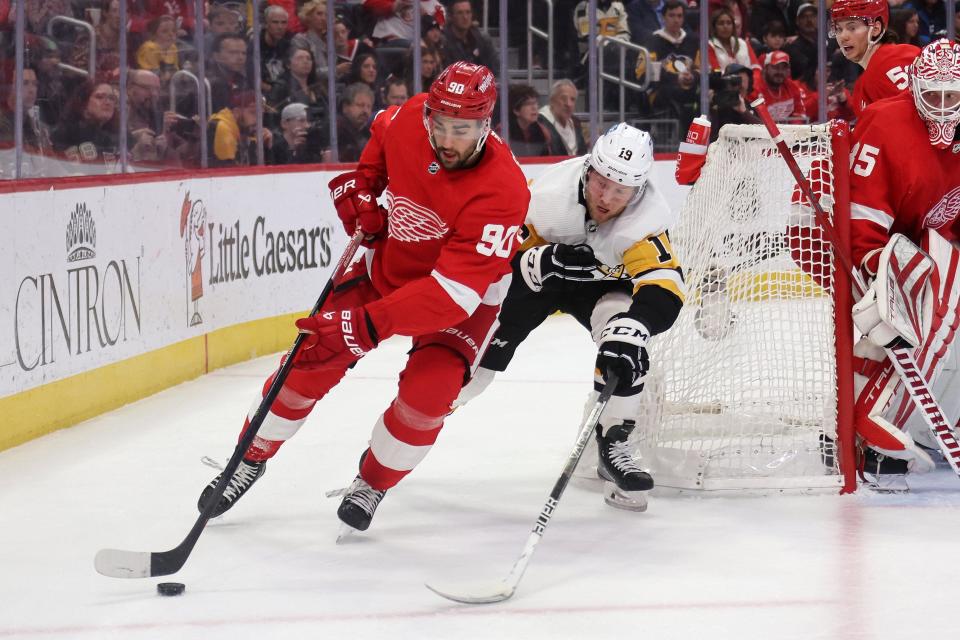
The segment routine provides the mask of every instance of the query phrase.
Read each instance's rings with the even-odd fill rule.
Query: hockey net
[[[850,486],[853,470],[841,467],[839,451],[852,452],[852,401],[850,361],[849,282],[841,267],[835,268],[831,247],[823,238],[787,167],[762,125],[725,126],[711,148],[700,178],[689,194],[677,224],[671,231],[671,240],[685,273],[686,303],[673,329],[653,339],[650,348],[651,367],[635,434],[644,465],[649,466],[659,486],[707,490],[839,489]],[[846,134],[828,125],[782,127],[784,137],[834,223],[848,238],[846,188]]]

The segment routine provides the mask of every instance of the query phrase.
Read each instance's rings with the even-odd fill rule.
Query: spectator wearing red
[[[734,16],[729,9],[723,8],[711,14],[708,59],[711,70],[723,71],[729,64],[735,63],[752,68],[759,68],[757,57],[748,42],[744,39],[736,36]]]
[[[334,25],[334,43],[337,56],[337,65],[336,72],[338,81],[342,79],[346,74],[350,72],[353,60],[358,56],[367,53],[372,53],[373,49],[366,43],[358,39],[350,38],[350,27],[341,16],[337,16]]]
[[[389,43],[399,45],[410,45],[413,39],[414,0],[364,0],[362,7],[377,19],[372,35],[375,43]],[[428,15],[433,16],[441,28],[445,23],[445,11],[443,5],[437,0],[420,0],[420,16]]]
[[[774,51],[764,56],[762,71],[757,80],[754,94],[750,96],[751,100],[756,99],[757,95],[762,95],[774,120],[781,123],[794,122],[806,122],[807,113],[804,105],[805,93],[802,87],[790,78],[790,56],[782,51]]]
[[[195,23],[194,2],[190,0],[142,0],[141,7],[136,7],[136,2],[128,1],[128,8],[129,32],[136,34],[144,34],[152,21],[163,16],[169,16],[173,18],[177,27],[177,35],[183,37],[194,31]]]

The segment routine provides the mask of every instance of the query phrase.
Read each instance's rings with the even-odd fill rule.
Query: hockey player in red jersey
[[[906,462],[886,465],[888,470],[926,471],[934,467],[931,458],[915,441],[935,447],[926,429],[911,433],[905,431],[913,406],[881,347],[895,343],[916,345],[915,360],[932,386],[960,324],[960,283],[957,279],[960,256],[956,243],[960,237],[960,101],[960,46],[943,39],[926,46],[909,69],[910,91],[870,105],[864,112],[853,136],[850,188],[853,258],[871,284],[867,293],[854,307],[855,323],[865,337],[856,346],[857,387],[856,428],[867,444],[882,455]],[[886,292],[902,284],[888,279],[891,246],[895,244],[899,233],[933,258],[928,282],[905,296],[912,301],[906,315],[917,320],[917,336],[906,335],[891,314]],[[913,264],[930,264],[919,251],[902,239],[895,259],[904,264],[904,246],[914,248]],[[873,453],[867,459],[877,461]]]
[[[830,36],[835,37],[844,56],[864,68],[864,72],[856,82],[851,107],[858,118],[866,106],[877,100],[897,95],[907,90],[909,83],[907,69],[920,51],[917,47],[907,44],[896,44],[895,35],[889,29],[889,6],[887,0],[836,0],[831,9]]]
[[[367,256],[346,273],[318,314],[297,321],[298,329],[310,334],[274,404],[214,512],[223,514],[263,474],[267,460],[299,429],[315,405],[364,354],[392,335],[413,336],[413,346],[399,380],[398,394],[375,425],[357,476],[347,491],[338,510],[339,519],[356,530],[366,530],[383,495],[417,465],[435,442],[453,400],[484,350],[511,277],[510,263],[530,197],[526,180],[508,147],[489,128],[497,93],[492,72],[480,65],[457,61],[442,72],[428,92],[378,113],[371,127],[372,137],[362,153],[357,169],[334,178],[329,184],[337,211],[349,235],[359,226],[367,236]],[[201,511],[217,483],[214,479],[199,498]],[[376,202],[383,194],[386,210]]]

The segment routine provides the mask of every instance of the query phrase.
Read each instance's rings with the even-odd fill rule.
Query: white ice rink
[[[511,368],[481,398],[452,416],[427,460],[385,498],[368,533],[336,546],[338,501],[322,494],[350,482],[374,421],[392,397],[407,342],[393,339],[368,357],[317,408],[303,429],[277,456],[255,488],[222,521],[210,524],[181,573],[166,579],[121,580],[102,577],[93,570],[93,555],[102,547],[160,551],[176,546],[196,519],[196,496],[216,472],[199,463],[202,455],[227,459],[248,406],[277,360],[275,355],[221,370],[79,425],[0,454],[0,638],[255,639],[550,638],[843,640],[958,637],[956,538],[960,529],[960,482],[941,469],[903,495],[706,498],[654,498],[647,513],[620,512],[604,505],[599,494],[575,485],[567,491],[514,599],[499,605],[463,606],[442,600],[422,586],[428,579],[494,579],[507,575],[571,447],[590,380],[592,353],[587,335],[570,318],[552,318],[522,346]],[[155,584],[168,579],[187,583],[185,595],[171,598],[156,595]]]

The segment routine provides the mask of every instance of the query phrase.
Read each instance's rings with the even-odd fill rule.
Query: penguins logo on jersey
[[[621,264],[615,267],[611,267],[601,264],[598,269],[603,275],[605,280],[623,280],[630,279],[630,275],[626,271],[625,265]]]

